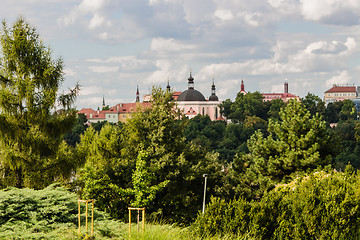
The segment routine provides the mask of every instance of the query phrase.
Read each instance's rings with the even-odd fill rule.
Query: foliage
[[[67,132],[64,136],[64,139],[69,146],[75,147],[80,141],[80,136],[84,133],[88,126],[88,125],[85,124],[87,121],[86,115],[82,113],[78,114],[77,115],[77,116],[75,124],[71,131]]]
[[[340,112],[339,116],[341,120],[356,119],[357,114],[356,107],[354,102],[348,99],[347,99],[343,101],[342,100],[343,105]]]
[[[92,126],[88,128],[82,136],[80,143],[77,147],[77,156],[81,162],[85,162],[84,168],[80,169],[79,174],[78,184],[80,184],[82,198],[92,198],[97,200],[97,206],[101,209],[109,213],[114,217],[124,217],[129,201],[129,194],[123,189],[130,188],[132,171],[136,164],[128,161],[122,158],[123,145],[121,132],[122,128],[114,125],[107,124],[97,133]]]
[[[174,103],[171,99],[171,93],[154,87],[153,91],[151,108],[137,111],[123,127],[105,125],[98,134],[91,126],[85,133],[78,147],[78,156],[86,162],[85,168],[80,173],[79,181],[83,196],[96,199],[100,208],[119,218],[126,218],[128,205],[146,205],[148,212],[152,213],[152,217],[163,217],[167,219],[184,223],[190,222],[201,208],[202,198],[202,189],[198,187],[203,185],[203,173],[209,173],[209,183],[213,184],[208,193],[215,193],[218,183],[222,175],[221,166],[218,162],[217,155],[210,152],[192,142],[185,143],[184,130],[188,120],[181,115],[179,111],[174,111]]]
[[[360,231],[359,223],[360,212],[359,203],[360,193],[357,186],[358,186],[360,178],[351,171],[351,167],[348,167],[345,173],[332,172],[331,170],[312,173],[308,177],[298,178],[287,184],[281,184],[271,191],[265,194],[261,200],[248,202],[243,199],[234,200],[227,203],[223,200],[214,198],[206,209],[205,214],[199,214],[194,226],[196,232],[200,235],[211,235],[215,233],[232,234],[240,238],[263,239],[356,239]]]
[[[54,161],[59,149],[63,134],[72,128],[76,116],[70,107],[75,100],[79,90],[78,86],[71,90],[69,94],[58,95],[59,87],[63,80],[63,63],[61,59],[51,60],[51,51],[40,39],[35,29],[30,26],[24,19],[20,18],[10,28],[3,21],[0,39],[1,47],[0,60],[0,155],[3,179],[1,185],[14,185],[18,187],[26,186],[40,188],[54,181],[56,176],[52,173],[61,171],[66,162]],[[58,99],[64,109],[55,112]],[[38,184],[41,178],[42,184]],[[46,176],[43,180],[42,175]]]
[[[248,94],[238,93],[234,103],[231,106],[230,111],[231,109],[231,114],[229,114],[229,118],[236,122],[240,122],[244,121],[247,116],[256,116],[265,119],[267,119],[267,110],[264,109],[265,104],[263,102],[263,97],[259,92],[256,92],[252,93],[246,93]]]
[[[0,239],[71,239],[83,239],[83,236],[77,233],[78,221],[78,208],[77,195],[69,192],[63,188],[52,185],[42,190],[22,189],[10,188],[0,191]],[[95,234],[99,236],[104,236],[109,225],[113,225],[117,221],[110,220],[106,214],[95,209],[94,215],[95,223]],[[82,223],[85,224],[85,205],[81,205],[81,213]],[[112,233],[110,234],[118,237],[118,234]],[[85,227],[83,224],[82,228],[84,232]],[[117,226],[121,223],[117,222]],[[111,232],[115,232],[113,229]]]
[[[252,189],[251,194],[256,194],[251,197],[259,197],[263,192],[272,188],[275,184],[287,179],[293,174],[317,168],[319,166],[325,166],[331,163],[332,145],[331,136],[324,121],[317,115],[311,118],[309,113],[300,102],[294,101],[290,101],[286,107],[280,113],[281,119],[279,122],[275,122],[270,119],[268,126],[268,131],[270,135],[266,138],[259,130],[252,136],[248,142],[248,146],[250,153],[246,155],[238,155],[239,161],[247,166],[242,174],[240,178],[245,178],[248,186]]]
[[[304,98],[301,98],[301,101],[304,105],[306,109],[310,112],[311,116],[318,114],[322,117],[325,112],[325,104],[321,99],[321,98],[309,92],[308,93]]]
[[[268,112],[267,113],[269,117],[270,118],[274,120],[279,120],[280,118],[280,113],[281,109],[283,109],[286,105],[286,104],[283,100],[279,99],[275,99],[270,101],[271,105]]]
[[[164,187],[168,184],[169,180],[166,180],[155,185],[151,185],[154,181],[155,175],[148,171],[148,164],[146,160],[148,159],[148,155],[144,151],[140,150],[136,162],[136,168],[132,176],[133,188],[129,190],[135,197],[134,201],[131,202],[131,206],[136,207],[148,207],[152,203],[156,196],[157,192],[161,191]]]

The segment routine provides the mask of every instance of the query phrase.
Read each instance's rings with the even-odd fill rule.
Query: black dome
[[[209,101],[219,101],[217,96],[215,95],[216,94],[212,95],[209,97]]]
[[[189,89],[183,92],[178,96],[177,101],[206,101],[205,96],[204,98],[203,94],[198,91],[194,89]]]

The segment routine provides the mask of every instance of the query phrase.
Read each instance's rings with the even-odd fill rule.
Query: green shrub
[[[40,190],[9,188],[0,191],[0,239],[80,239],[84,236],[77,233],[78,221],[78,195],[68,192],[66,189],[52,185],[45,189]],[[95,220],[94,224],[99,236],[107,235],[108,236],[115,236],[109,228],[114,229],[114,225],[121,225],[118,221],[109,220],[105,213],[95,210],[94,215]],[[83,226],[85,223],[85,204],[81,204],[81,219]],[[89,204],[89,218],[90,214],[91,204]],[[81,226],[84,234],[85,227]],[[90,229],[90,218],[89,220],[89,231]]]
[[[342,173],[321,171],[321,172],[314,173],[307,177],[295,179],[288,184],[279,184],[276,188],[269,192],[264,194],[260,201],[256,201],[248,202],[242,199],[230,201],[228,203],[221,199],[213,198],[207,208],[205,214],[200,214],[193,226],[196,233],[200,236],[213,236],[219,233],[223,235],[229,234],[243,239],[358,239],[360,232],[360,188],[359,190],[360,177],[350,172]]]

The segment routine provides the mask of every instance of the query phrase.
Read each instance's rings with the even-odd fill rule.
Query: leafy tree
[[[317,114],[311,118],[310,113],[300,102],[294,101],[290,101],[286,107],[280,112],[281,122],[274,122],[270,118],[267,131],[271,134],[266,138],[259,130],[252,136],[248,142],[250,153],[246,155],[239,156],[240,160],[240,165],[249,165],[244,173],[250,187],[259,196],[277,183],[290,178],[292,174],[317,168],[331,163],[331,159],[333,148],[330,134],[324,121]]]
[[[352,120],[354,119],[350,119],[345,121],[339,121],[336,127],[332,128],[332,130],[334,133],[333,141],[336,142],[337,150],[338,154],[333,160],[333,165],[336,169],[340,171],[344,170],[346,165],[351,164],[354,168],[359,169],[360,165],[360,154],[359,156],[360,146],[356,140],[357,136],[357,129],[358,121]]]
[[[231,109],[231,114],[229,114],[229,118],[235,121],[236,122],[243,122],[247,116],[255,116],[259,117],[263,119],[267,119],[266,112],[268,112],[264,110],[263,96],[258,92],[253,92],[255,93],[246,93],[248,94],[238,93],[234,103],[231,106],[230,111]]]
[[[108,105],[105,106],[101,108],[103,109],[101,109],[102,111],[107,110],[111,109],[110,108],[110,106]]]
[[[8,185],[14,185],[18,187],[34,187],[39,188],[47,185],[55,179],[57,170],[66,169],[62,168],[65,163],[55,161],[64,133],[72,128],[76,116],[70,107],[75,100],[79,87],[77,86],[67,94],[59,95],[58,91],[63,79],[63,59],[51,60],[51,51],[40,39],[35,29],[30,26],[24,19],[20,18],[10,27],[3,21],[0,39],[1,46],[0,59],[0,160],[5,176],[2,180]],[[57,100],[62,104],[63,109],[56,112]]]
[[[267,113],[268,117],[274,120],[279,120],[280,118],[280,113],[281,109],[285,107],[286,103],[283,100],[279,99],[275,99],[270,101],[271,105],[269,111]]]
[[[343,101],[338,101],[340,102],[329,103],[326,108],[325,110],[324,119],[325,120],[329,123],[336,123],[340,120],[340,116],[339,115],[343,105]]]
[[[163,189],[157,193],[157,197],[149,207],[149,211],[156,215],[181,222],[189,222],[195,217],[197,212],[201,209],[202,197],[202,189],[198,187],[203,185],[203,173],[209,174],[208,182],[213,184],[210,193],[215,191],[217,183],[221,177],[221,165],[218,163],[216,155],[208,152],[206,148],[200,148],[191,142],[186,145],[184,131],[188,120],[182,116],[180,120],[177,120],[181,115],[178,110],[174,111],[174,102],[172,99],[171,92],[163,90],[159,88],[153,88],[152,95],[152,104],[151,108],[136,112],[125,126],[126,157],[129,159],[136,159],[140,152],[145,150],[149,164],[148,170],[155,176],[152,185],[156,185],[166,181],[170,181]]]
[[[308,93],[305,97],[301,99],[301,101],[305,106],[306,109],[310,112],[311,116],[315,116],[317,112],[322,117],[325,112],[325,104],[321,99],[321,98],[309,92]]]
[[[64,135],[64,139],[69,146],[75,147],[78,142],[79,144],[80,140],[80,136],[84,133],[88,126],[88,125],[85,124],[87,121],[86,115],[82,113],[81,113],[77,115],[77,116],[75,124],[71,131],[67,133]]]
[[[342,101],[343,105],[342,107],[339,115],[341,120],[356,119],[357,112],[356,110],[355,103],[352,101],[348,99]]]
[[[220,110],[220,113],[227,118],[229,118],[230,114],[232,113],[231,108],[232,104],[233,104],[231,100],[230,99],[226,99],[226,100],[222,102],[219,106]]]
[[[109,212],[112,216],[122,218],[126,217],[127,207],[132,204],[139,206],[145,204],[149,212],[155,217],[163,217],[170,220],[186,223],[190,222],[201,208],[202,198],[203,173],[209,174],[209,195],[215,192],[222,176],[221,166],[218,162],[217,155],[191,142],[186,144],[184,132],[188,119],[182,116],[180,112],[174,110],[174,103],[171,99],[171,93],[155,87],[152,92],[152,103],[151,108],[138,110],[122,128],[106,124],[98,134],[91,126],[85,133],[78,147],[79,151],[78,155],[86,160],[86,164],[80,175],[80,182],[82,186],[82,196],[89,198],[95,198],[99,207]]]
[[[157,193],[161,190],[168,184],[169,180],[166,180],[155,185],[151,185],[155,177],[148,169],[149,165],[146,160],[147,160],[147,155],[145,151],[140,150],[139,155],[136,161],[136,168],[132,176],[133,188],[128,190],[134,195],[134,201],[130,204],[134,207],[148,207],[152,203],[155,198]]]

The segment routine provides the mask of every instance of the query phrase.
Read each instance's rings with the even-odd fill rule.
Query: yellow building
[[[327,106],[328,103],[340,101],[347,99],[356,99],[358,95],[357,92],[357,87],[353,86],[345,86],[333,85],[333,87],[325,92],[324,95],[324,101]]]

